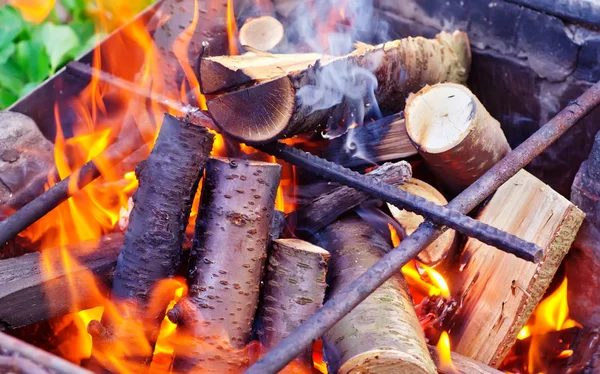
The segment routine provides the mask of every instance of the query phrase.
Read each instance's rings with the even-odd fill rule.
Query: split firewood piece
[[[261,16],[247,19],[240,29],[239,34],[239,40],[241,44],[261,51],[269,51],[278,45],[284,37],[284,29],[282,24],[273,16]]]
[[[452,366],[448,363],[444,363],[439,349],[434,346],[428,345],[429,351],[434,362],[435,362],[439,374],[502,374],[502,372],[487,365],[454,352],[451,352],[450,355]]]
[[[267,350],[273,347],[294,330],[305,320],[321,307],[325,296],[327,264],[330,258],[329,252],[317,246],[299,239],[279,239],[274,241],[269,257],[257,318],[258,326],[257,335],[262,346]],[[312,367],[312,350],[307,350],[297,359],[308,367]]]
[[[95,290],[106,290],[111,281],[123,241],[123,234],[115,233],[104,237],[97,241],[82,242],[64,247],[45,249],[44,253],[36,252],[0,261],[0,330],[13,329],[66,314],[98,306],[102,302]],[[69,266],[65,266],[65,254],[70,258]]]
[[[234,56],[218,56],[203,58],[200,63],[199,77],[202,94],[213,94],[253,83],[261,83],[297,71],[302,70],[322,59],[327,60],[332,57],[317,53],[295,54],[273,54],[256,51]]]
[[[354,189],[346,186],[339,186],[333,190],[316,198],[309,204],[298,209],[287,217],[288,221],[292,222],[296,222],[296,234],[302,237],[308,238],[324,228],[346,212],[358,206],[363,202],[371,198],[369,194]],[[412,177],[412,170],[410,164],[404,161],[394,163],[387,163],[366,174],[382,182],[393,185],[401,185]]]
[[[460,269],[450,283],[455,288],[452,293],[463,302],[453,321],[450,336],[456,352],[495,367],[501,363],[544,294],[562,260],[568,251],[583,220],[584,214],[566,199],[526,171],[522,170],[502,185],[479,215],[480,221],[536,244],[544,249],[544,256],[539,263],[528,262],[471,238],[467,242],[461,256]]]
[[[131,213],[122,251],[119,257],[113,279],[111,299],[117,306],[118,314],[104,313],[101,323],[111,336],[95,336],[93,347],[93,357],[96,363],[110,370],[117,370],[101,359],[106,351],[112,349],[116,341],[129,348],[122,360],[144,365],[150,363],[154,347],[169,300],[162,300],[160,295],[151,295],[158,281],[174,276],[180,264],[183,241],[194,195],[213,144],[213,135],[205,128],[166,114],[156,142],[148,159],[139,164],[135,171],[140,185],[133,197],[134,205]],[[142,323],[145,339],[140,339],[139,331],[131,331],[131,326]]]
[[[327,332],[323,337],[323,344],[329,372],[334,373],[438,373],[430,356],[404,276],[399,272],[381,286]],[[364,221],[353,217],[340,220],[328,226],[320,236],[321,241],[332,253],[330,264],[330,296],[333,297],[379,260],[383,253],[391,251],[391,247],[386,238]]]
[[[248,345],[259,298],[259,289],[265,262],[275,199],[281,175],[281,166],[275,163],[215,158],[211,158],[207,167],[196,225],[193,245],[190,256],[188,285],[190,294],[168,312],[169,319],[178,325],[177,332],[180,345],[175,347],[173,367],[176,372],[237,372],[248,363],[248,356],[237,351]]]
[[[209,111],[218,126],[234,138],[249,144],[261,144],[277,139],[315,130],[326,126],[335,127],[361,122],[367,106],[371,105],[373,97],[381,107],[396,112],[403,108],[405,97],[411,92],[416,92],[427,84],[447,81],[461,83],[465,82],[470,68],[470,50],[468,36],[460,31],[452,34],[442,32],[434,39],[408,38],[374,46],[363,44],[346,56],[324,59],[303,70],[281,75],[277,78],[265,82],[212,98],[207,103]],[[246,84],[253,82],[245,79]]]
[[[417,151],[407,134],[404,120],[398,113],[376,121],[352,128],[344,135],[334,139],[301,143],[301,148],[305,151],[311,153],[349,168],[378,164],[400,160],[415,155]]]
[[[441,262],[455,247],[455,240],[456,234],[454,230],[449,229],[431,244],[421,251],[417,257],[419,261],[429,266],[434,266]],[[416,178],[413,178],[397,187],[414,195],[419,196],[437,204],[442,206],[448,203],[444,196],[436,189],[432,186]],[[416,214],[396,207],[388,203],[388,207],[394,218],[403,230],[402,237],[405,237],[413,233],[424,220],[422,216]]]
[[[498,121],[491,116],[477,98],[467,87],[458,84],[444,83],[426,87],[408,98],[405,111],[407,132],[418,150],[433,171],[453,190],[458,192],[470,185],[506,155],[510,151],[510,147]]]

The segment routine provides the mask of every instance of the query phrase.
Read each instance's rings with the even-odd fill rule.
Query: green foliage
[[[94,22],[86,14],[86,0],[60,0],[70,15],[68,24],[59,24],[54,13],[50,14],[46,20],[38,25],[32,24],[23,19],[19,11],[10,6],[0,7],[0,110],[8,107],[20,97],[25,95],[71,60],[79,56],[96,45],[97,41],[104,37],[95,32]]]

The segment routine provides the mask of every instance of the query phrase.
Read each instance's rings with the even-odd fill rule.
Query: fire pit
[[[598,283],[596,199],[600,136],[592,150],[600,91],[597,58],[600,36],[595,29],[600,8],[582,12],[584,3],[561,6],[535,1],[404,2],[330,1],[321,4],[297,2],[163,0],[114,33],[92,51],[67,67],[0,116],[0,243],[0,329],[37,347],[0,335],[0,365],[24,372],[267,372],[482,373],[593,372],[596,365],[600,299],[581,285]]]

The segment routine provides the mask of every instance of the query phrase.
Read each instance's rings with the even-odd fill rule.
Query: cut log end
[[[412,140],[424,151],[430,153],[441,153],[458,145],[468,134],[472,125],[476,107],[472,93],[462,85],[446,83],[448,84],[425,87],[418,95],[412,96],[408,101],[405,114],[411,120],[407,122],[407,131]]]
[[[207,103],[208,108],[217,126],[234,138],[249,144],[261,144],[281,138],[294,111],[295,99],[295,92],[291,79],[286,76],[252,87],[252,91],[245,89],[216,97]],[[227,124],[226,128],[221,124]]]
[[[329,252],[318,246],[312,244],[303,240],[290,238],[291,239],[278,239],[273,241],[278,245],[286,247],[295,250],[309,253],[318,254],[326,257],[330,256]]]
[[[456,234],[454,230],[448,230],[418,254],[418,260],[426,265],[431,266],[439,264],[448,254],[453,248]],[[424,198],[439,205],[445,205],[448,203],[444,196],[436,189],[432,186],[416,178],[413,178],[398,187],[410,193]],[[416,214],[405,210],[400,209],[388,203],[388,207],[394,218],[404,230],[404,237],[413,233],[424,220],[422,216]]]
[[[240,43],[262,51],[269,51],[279,44],[283,38],[284,34],[284,29],[282,24],[276,19],[270,16],[262,16],[254,18],[248,19],[240,29],[239,38]]]

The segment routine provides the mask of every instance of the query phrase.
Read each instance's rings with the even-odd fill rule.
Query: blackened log
[[[309,204],[296,210],[287,217],[288,222],[296,221],[296,234],[306,238],[313,235],[334,221],[342,214],[356,207],[372,197],[368,194],[346,186],[340,186],[333,190],[318,197]],[[409,163],[402,161],[395,163],[387,163],[366,174],[382,182],[394,185],[400,185],[412,177],[412,170]]]
[[[403,108],[405,97],[411,92],[416,92],[425,85],[448,81],[462,83],[466,81],[470,67],[470,49],[467,34],[459,32],[451,34],[442,32],[435,39],[413,38],[398,40],[375,46],[361,44],[350,54],[315,65],[301,71],[290,73],[266,82],[215,97],[207,102],[208,110],[218,126],[232,137],[249,144],[263,144],[277,139],[315,130],[327,126],[332,128],[347,127],[354,123],[362,123],[365,111],[375,98],[380,106],[390,111],[397,112]],[[337,101],[323,107],[323,99],[319,96]],[[339,79],[340,75],[344,83],[342,88],[331,83]]]
[[[274,241],[269,257],[257,318],[257,334],[262,348],[267,350],[277,344],[317,310],[321,307],[325,296],[327,265],[330,258],[330,253],[319,247],[299,239],[280,239]],[[297,359],[307,367],[312,367],[312,351],[308,349]]]
[[[194,195],[213,144],[213,135],[205,128],[166,114],[160,132],[150,156],[135,169],[140,186],[133,197],[134,205],[131,213],[122,251],[119,257],[112,285],[111,301],[117,303],[118,315],[104,313],[102,323],[112,337],[96,336],[92,353],[96,363],[114,371],[109,362],[102,361],[103,353],[112,348],[113,340],[127,344],[130,349],[121,360],[149,365],[160,327],[169,300],[162,300],[160,295],[151,295],[156,283],[163,279],[173,277],[180,263],[183,241]],[[131,335],[131,321],[143,321],[144,334],[147,341]]]
[[[281,175],[281,166],[275,163],[216,158],[211,158],[207,165],[189,265],[188,296],[178,303],[168,314],[169,318],[178,325],[177,332],[181,344],[175,347],[173,369],[179,372],[197,370],[203,372],[237,372],[248,363],[248,357],[238,351],[249,343],[254,317],[259,299],[259,288],[265,261],[275,199]]]
[[[115,233],[104,237],[97,241],[90,241],[52,249],[45,249],[43,253],[36,252],[0,261],[0,330],[14,329],[54,317],[101,305],[102,300],[97,298],[96,290],[100,291],[102,295],[106,295],[123,241],[123,234]],[[65,265],[65,253],[72,261]]]
[[[323,337],[324,350],[329,372],[335,373],[364,372],[414,373],[438,373],[430,356],[405,279],[399,271],[387,281],[328,331]],[[353,217],[340,220],[328,226],[323,232],[320,240],[332,253],[330,264],[330,297],[335,296],[337,292],[346,287],[380,259],[383,254],[391,250],[391,246],[386,238],[364,221]]]
[[[337,163],[345,167],[351,168],[395,161],[415,155],[417,151],[406,132],[405,122],[401,115],[395,114],[373,122],[352,128],[344,135],[334,139],[301,143],[300,147],[305,151]]]

